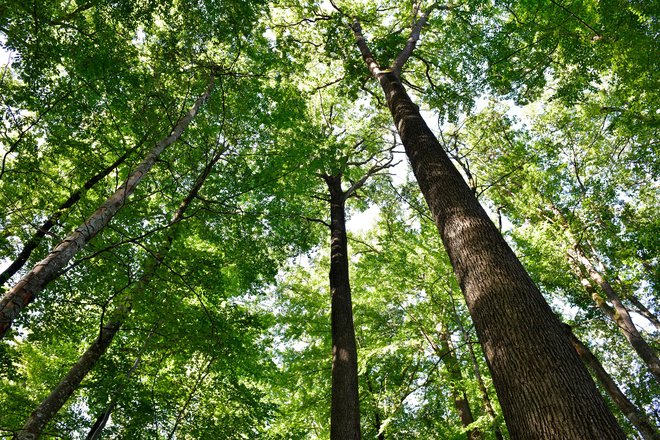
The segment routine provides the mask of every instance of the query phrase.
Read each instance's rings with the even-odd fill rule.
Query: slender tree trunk
[[[606,405],[589,374],[572,347],[558,319],[446,154],[403,87],[399,76],[403,65],[414,49],[427,16],[424,12],[413,27],[409,40],[390,68],[382,70],[367,45],[358,21],[352,27],[358,47],[370,72],[379,81],[416,178],[440,233],[484,350],[510,434],[513,439],[598,439],[624,439],[625,435]]]
[[[191,402],[199,387],[206,378],[210,372],[210,368],[213,362],[214,362],[214,358],[211,358],[208,362],[206,366],[200,373],[189,393],[183,405],[179,411],[173,427],[168,436],[168,440],[172,440],[174,437],[182,420],[186,413]]]
[[[101,434],[107,423],[111,414],[114,409],[116,402],[114,398],[113,398],[108,405],[102,414],[99,415],[87,436],[85,440],[95,440],[99,439]]]
[[[441,350],[438,352],[441,356],[447,368],[447,371],[451,382],[450,389],[455,407],[461,419],[462,424],[466,428],[474,422],[474,418],[465,392],[462,385],[463,379],[461,368],[450,340],[447,331],[443,330],[440,335],[440,346]],[[476,429],[466,429],[467,436],[469,440],[482,440],[484,435]]]
[[[635,296],[631,294],[628,297],[628,299],[633,306],[634,306],[636,311],[645,318],[656,327],[656,329],[660,330],[660,319],[652,312]]]
[[[592,352],[573,333],[570,326],[566,325],[566,330],[577,353],[585,364],[594,374],[603,388],[610,396],[613,402],[617,405],[624,415],[638,431],[645,440],[660,440],[660,434],[644,414],[628,399]]]
[[[123,312],[117,318],[102,326],[99,335],[91,345],[73,366],[60,382],[29,417],[21,430],[12,438],[16,440],[33,440],[38,438],[46,425],[62,407],[77,388],[86,375],[106,351],[123,322]]]
[[[101,327],[100,334],[74,365],[60,382],[32,413],[21,430],[14,436],[14,440],[30,440],[38,438],[44,428],[78,388],[83,380],[106,351],[128,316],[130,312],[133,295],[146,289],[153,276],[162,263],[162,258],[169,250],[174,239],[178,225],[183,219],[186,211],[198,193],[213,167],[222,155],[217,152],[212,161],[208,163],[185,198],[181,203],[173,216],[172,225],[156,257],[150,258],[138,283],[128,294],[118,299],[120,302],[107,323]],[[100,419],[97,423],[106,423]]]
[[[97,418],[86,437],[86,440],[98,440],[109,419],[110,416],[116,405],[117,398],[124,386],[120,386],[119,389],[115,389],[112,394],[109,402],[105,409]],[[159,324],[154,324],[151,330],[144,341],[132,366],[126,374],[126,381],[128,381],[139,366],[142,358],[142,354],[146,347],[148,342],[153,335],[158,325]]]
[[[594,283],[605,293],[606,299],[601,296],[598,292],[592,289],[592,297],[600,310],[618,326],[621,332],[658,381],[660,381],[660,361],[655,352],[649,345],[639,332],[633,322],[628,311],[610,284],[596,269],[584,252],[579,246],[575,246],[572,256],[586,271],[590,279]],[[612,305],[607,304],[606,298]]]
[[[494,434],[497,440],[503,440],[503,435],[499,426],[498,427],[496,416],[482,376],[480,368],[475,355],[472,343],[467,339],[467,344],[475,376],[484,405],[485,410],[493,425]]]
[[[331,440],[357,440],[361,439],[358,387],[357,351],[352,311],[346,229],[345,224],[345,195],[341,186],[341,176],[324,176],[330,193],[331,235],[331,263],[330,273],[332,341],[333,347],[331,416]]]
[[[157,143],[137,168],[130,174],[122,186],[118,189],[79,227],[58,245],[11,289],[7,292],[0,302],[0,338],[4,337],[14,320],[23,308],[29,304],[34,298],[47,284],[58,276],[59,272],[76,253],[104,228],[123,205],[145,175],[152,167],[164,149],[179,139],[183,132],[197,113],[202,105],[209,97],[213,87],[213,75],[208,86],[204,92],[196,101],[191,109],[178,121],[169,135]]]
[[[0,274],[0,287],[5,284],[8,280],[22,268],[43,238],[50,230],[64,213],[68,209],[78,202],[84,193],[122,164],[130,154],[133,151],[138,147],[136,147],[127,151],[112,164],[95,175],[86,182],[82,187],[73,192],[65,202],[60,205],[56,211],[52,214],[41,224],[27,241],[25,245],[14,261]],[[142,139],[138,146],[144,141]]]

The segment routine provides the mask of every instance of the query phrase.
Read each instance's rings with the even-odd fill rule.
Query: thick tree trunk
[[[460,285],[485,353],[511,437],[515,439],[624,439],[625,435],[610,412],[563,330],[562,325],[447,156],[420,114],[419,109],[410,99],[395,72],[381,71],[377,75],[420,188],[430,208]],[[374,62],[365,56],[367,63]]]
[[[29,440],[38,438],[44,428],[78,388],[83,380],[105,352],[130,313],[133,294],[141,292],[146,289],[153,276],[162,263],[162,258],[169,250],[174,239],[178,225],[183,219],[186,211],[198,193],[213,167],[220,158],[221,153],[217,153],[214,157],[205,167],[186,196],[177,209],[173,217],[171,226],[158,253],[147,262],[143,273],[138,283],[125,295],[114,301],[120,301],[107,323],[101,327],[100,334],[74,365],[60,382],[33,412],[19,432],[14,436],[14,440]],[[112,409],[112,404],[107,411],[96,422],[104,425]]]
[[[68,209],[78,202],[84,193],[121,165],[135,148],[127,151],[112,164],[95,175],[91,178],[80,188],[71,194],[67,200],[59,206],[57,210],[46,219],[36,230],[28,240],[23,248],[16,258],[0,275],[0,288],[15,274],[22,268],[43,238],[50,230],[64,213]]]
[[[474,418],[465,392],[462,386],[457,384],[463,384],[463,377],[459,362],[449,339],[449,335],[444,329],[440,335],[440,349],[439,353],[446,367],[451,382],[450,389],[456,410],[459,414],[462,424],[466,428],[474,422]],[[479,440],[483,439],[482,433],[473,428],[466,430],[467,436],[469,440]]]
[[[357,351],[352,311],[346,229],[345,224],[345,196],[341,186],[341,176],[325,176],[330,195],[331,232],[330,279],[331,301],[331,324],[333,349],[332,372],[331,427],[331,440],[357,440],[361,439],[358,387]]]
[[[58,245],[11,289],[7,292],[0,302],[0,338],[4,337],[11,325],[22,309],[30,303],[34,298],[47,284],[58,276],[59,272],[76,253],[104,228],[124,204],[146,174],[152,167],[164,149],[179,139],[185,129],[190,123],[202,105],[209,98],[213,85],[213,76],[205,91],[196,101],[191,109],[177,122],[172,131],[167,137],[158,142],[136,169],[130,174],[122,186],[115,191],[86,221]]]
[[[644,414],[628,399],[592,352],[573,333],[570,326],[566,325],[566,330],[577,353],[585,364],[594,374],[603,388],[610,396],[613,402],[617,405],[624,415],[639,432],[645,440],[660,440],[660,434]]]
[[[632,320],[628,311],[610,284],[598,271],[580,247],[576,245],[573,257],[586,271],[589,277],[605,294],[606,298],[612,305],[607,304],[606,300],[593,290],[592,297],[599,309],[618,326],[621,332],[658,381],[660,381],[660,360],[654,351],[639,332]]]

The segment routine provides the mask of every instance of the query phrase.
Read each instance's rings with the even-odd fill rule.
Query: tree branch
[[[435,2],[422,12],[417,20],[412,25],[410,36],[405,46],[397,56],[390,67],[391,70],[398,78],[403,67],[412,54],[420,37],[421,30],[426,23],[431,12],[435,9],[448,10],[452,9],[452,6],[448,5],[439,5],[439,2]],[[415,7],[414,15],[416,15],[420,8],[418,4]]]
[[[368,46],[365,38],[364,38],[361,26],[359,20],[355,19],[351,26],[357,45],[368,68],[371,74],[376,78],[382,73],[380,66],[376,61],[371,51]]]
[[[348,190],[344,192],[344,201],[350,197],[359,189],[360,189],[369,178],[380,171],[389,167],[392,166],[393,159],[393,155],[390,155],[390,157],[385,163],[381,164],[377,164],[370,168],[359,180],[352,184]]]

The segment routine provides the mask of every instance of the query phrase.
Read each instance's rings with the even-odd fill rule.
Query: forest
[[[645,0],[0,0],[0,439],[181,439],[346,440],[375,439],[557,440],[660,439],[660,159],[660,2]]]

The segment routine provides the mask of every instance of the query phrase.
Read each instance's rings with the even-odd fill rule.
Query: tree
[[[655,293],[646,280],[646,271],[635,256],[646,253],[626,230],[630,221],[618,213],[645,209],[644,197],[634,195],[647,184],[645,166],[636,167],[634,160],[623,159],[629,154],[636,155],[639,150],[625,147],[632,141],[623,134],[603,129],[603,114],[591,114],[586,107],[564,108],[556,103],[532,115],[529,127],[515,123],[501,106],[485,109],[461,122],[461,132],[454,127],[447,127],[447,142],[453,155],[459,156],[477,184],[476,193],[489,196],[492,211],[496,210],[510,222],[507,233],[523,255],[530,273],[566,320],[578,322],[588,340],[606,339],[608,344],[594,343],[595,349],[608,365],[619,365],[623,367],[612,367],[618,381],[629,384],[627,393],[640,407],[649,406],[658,383],[643,368],[625,344],[632,335],[625,335],[613,318],[613,306],[578,262],[577,253],[579,249],[599,264],[598,277],[621,275],[617,284],[628,291],[626,295],[652,297]],[[652,345],[654,338],[648,327],[643,325],[641,334],[635,330],[638,337],[644,335]],[[618,207],[627,205],[631,200],[639,200],[640,204],[619,211]],[[618,152],[622,162],[611,163],[612,150]],[[642,142],[638,149],[644,150],[644,136],[631,142]],[[566,118],[567,114],[579,113],[581,118]],[[631,318],[633,308],[621,314]],[[619,307],[625,307],[620,300]],[[617,351],[613,357],[608,354]]]
[[[266,3],[261,0],[31,2],[7,0],[0,7],[0,47],[9,50],[10,63],[0,68],[0,271],[14,283],[42,260],[120,188],[152,148],[171,131],[214,74],[214,93],[174,145],[165,149],[110,221],[66,262],[12,325],[12,332],[0,342],[0,436],[15,436],[46,395],[62,407],[46,422],[41,413],[42,436],[69,438],[120,438],[319,439],[337,436],[336,425],[352,425],[349,436],[393,440],[414,438],[495,439],[512,438],[622,438],[611,414],[628,436],[653,436],[659,384],[626,338],[647,353],[657,352],[658,209],[657,6],[623,1],[470,1],[398,3],[392,0]],[[178,223],[175,212],[217,147],[228,147]],[[408,154],[417,182],[399,166],[370,177],[392,135],[394,158]],[[343,334],[350,367],[342,374],[329,355]],[[351,414],[338,416],[337,392],[349,390]],[[344,292],[342,310],[328,294],[328,268],[334,292]],[[560,321],[571,323],[584,346],[577,346]],[[327,246],[328,225],[341,224],[334,232],[339,246]]]
[[[101,322],[99,334],[92,344],[85,351],[65,376],[52,391],[33,412],[21,430],[13,437],[17,440],[38,438],[43,429],[77,389],[86,376],[104,354],[128,317],[133,299],[131,295],[148,289],[150,280],[166,255],[171,245],[179,223],[183,220],[187,210],[199,192],[205,181],[222,155],[223,151],[217,151],[202,171],[192,187],[173,215],[171,228],[156,255],[147,261],[142,276],[134,288],[134,292],[125,294],[113,301],[118,303],[105,322]]]
[[[660,438],[660,434],[655,426],[653,426],[645,415],[628,399],[587,346],[574,335],[570,326],[566,325],[566,330],[569,334],[572,344],[582,360],[597,378],[599,382],[615,403],[640,433],[644,439],[649,440]]]
[[[47,257],[41,261],[12,288],[5,294],[0,304],[0,337],[4,337],[13,321],[23,308],[29,304],[49,282],[58,276],[58,272],[67,264],[80,248],[93,238],[104,228],[133,192],[142,179],[149,171],[165,148],[177,141],[185,129],[191,122],[203,104],[210,96],[213,86],[213,72],[211,78],[205,90],[197,99],[188,112],[177,121],[169,135],[158,142],[143,160],[128,177],[122,186],[117,189],[88,219],[51,251]]]
[[[429,206],[446,248],[487,356],[491,372],[512,438],[623,438],[623,433],[604,403],[591,379],[561,329],[561,324],[449,159],[402,86],[400,78],[402,68],[416,46],[422,28],[427,19],[427,11],[422,11],[413,28],[407,44],[388,68],[382,69],[367,46],[360,23],[354,20],[352,27],[359,49],[372,76],[379,81],[417,180]],[[554,421],[558,416],[565,421],[560,428]],[[574,416],[589,413],[591,419]],[[570,401],[564,398],[569,394],[576,397]],[[521,374],[522,365],[526,374]]]

